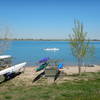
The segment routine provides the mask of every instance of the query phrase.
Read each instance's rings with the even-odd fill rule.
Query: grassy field
[[[16,78],[5,83],[1,84],[0,85],[0,100],[100,100],[100,72],[96,72],[98,73],[85,73],[80,75],[82,76],[72,75],[66,77],[71,79],[73,80],[65,79],[59,83],[60,82],[50,84],[46,83],[46,79],[42,79],[37,82],[36,83],[31,85],[27,85],[22,81],[19,82],[19,84],[16,80]]]

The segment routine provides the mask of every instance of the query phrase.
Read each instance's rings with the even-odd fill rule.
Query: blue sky
[[[0,0],[0,27],[3,26],[10,26],[13,31],[13,37],[19,38],[33,38],[40,39],[38,38],[49,39],[63,39],[68,38],[69,34],[73,33],[72,32],[72,27],[74,26],[73,21],[74,23],[74,19],[78,19],[82,22],[84,23],[85,29],[87,33],[88,31],[88,37],[91,38],[96,39],[100,39],[100,0]]]

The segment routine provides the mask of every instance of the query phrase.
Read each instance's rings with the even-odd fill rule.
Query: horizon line
[[[41,39],[43,38],[37,39],[32,39],[26,38],[28,39],[22,38],[6,38],[4,39],[0,38],[0,40],[25,40],[38,41],[70,41],[70,39]],[[89,41],[87,40],[92,41],[100,41],[100,39],[87,39],[84,41]]]

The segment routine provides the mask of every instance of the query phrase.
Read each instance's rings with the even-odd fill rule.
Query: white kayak
[[[26,65],[26,62],[22,63],[21,63],[13,66],[0,71],[0,75],[4,75],[4,74],[17,72]]]

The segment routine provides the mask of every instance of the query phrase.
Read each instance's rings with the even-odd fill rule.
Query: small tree
[[[88,56],[92,54],[93,54],[94,50],[94,47],[91,45],[90,44],[89,40],[87,38],[87,34],[88,33],[84,32],[84,28],[82,23],[79,23],[81,22],[77,20],[77,21],[74,22],[74,26],[75,25],[73,29],[71,30],[73,30],[73,34],[71,35],[70,36],[70,43],[71,49],[73,56],[75,56],[76,57],[78,62],[78,66],[79,74],[81,73],[81,67],[83,63],[83,60]]]

